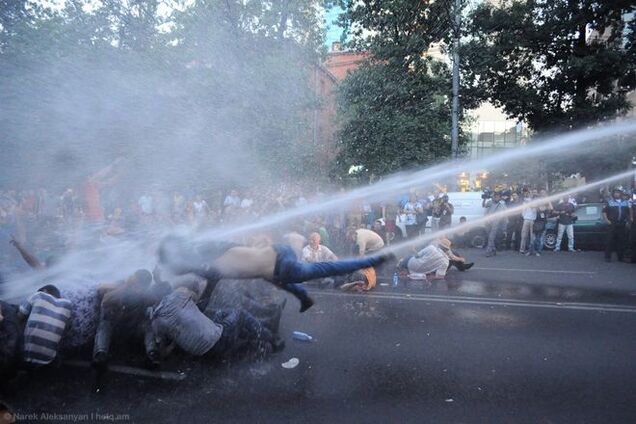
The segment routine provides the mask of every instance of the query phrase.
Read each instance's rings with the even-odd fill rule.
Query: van
[[[458,225],[460,217],[464,216],[469,223],[478,219],[483,218],[485,214],[485,210],[482,206],[482,192],[448,192],[449,203],[453,205],[454,211],[452,216],[451,227]],[[484,248],[487,243],[488,234],[485,226],[479,226],[470,230],[468,234],[468,244],[473,247],[478,248]],[[406,229],[403,222],[398,221],[396,225],[404,239],[406,236]],[[431,229],[431,220],[429,216],[425,231],[430,233]]]

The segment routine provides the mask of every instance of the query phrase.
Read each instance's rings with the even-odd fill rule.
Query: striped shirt
[[[71,301],[64,299],[58,299],[44,292],[37,292],[28,298],[20,307],[20,312],[28,318],[24,332],[24,344],[23,353],[25,362],[40,365],[49,364],[55,359],[62,336],[71,316]]]

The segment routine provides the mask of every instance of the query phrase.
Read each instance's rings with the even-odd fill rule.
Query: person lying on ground
[[[290,245],[280,244],[259,248],[243,246],[221,241],[212,241],[194,245],[181,238],[170,236],[163,240],[159,249],[159,259],[176,274],[193,273],[212,281],[224,278],[249,279],[263,279],[293,294],[301,303],[300,313],[312,306],[314,302],[300,283],[314,279],[350,273],[358,269],[376,266],[384,262],[388,254],[338,261],[309,263],[299,262],[296,254]]]
[[[372,290],[376,285],[377,279],[375,269],[371,267],[370,268],[366,268],[356,271],[347,277],[346,282],[339,287],[342,291],[356,291],[360,292]]]
[[[196,304],[203,290],[196,280],[177,288],[165,296],[158,305],[150,311],[151,328],[157,352],[164,356],[170,352],[175,344],[182,350],[194,356],[228,357],[240,347],[240,339],[249,343],[259,345],[260,351],[267,352],[272,351],[275,342],[274,337],[261,323],[248,313],[238,309],[219,310],[213,311],[207,316],[199,310]]]

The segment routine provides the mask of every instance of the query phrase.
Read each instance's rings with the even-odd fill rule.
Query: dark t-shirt
[[[570,202],[565,202],[557,205],[556,210],[558,213],[558,220],[559,224],[566,225],[570,225],[574,223],[574,219],[573,214],[574,216],[575,208]]]
[[[630,209],[628,201],[620,200],[610,199],[603,208],[603,212],[604,212],[611,223],[618,223],[625,224],[629,219]]]

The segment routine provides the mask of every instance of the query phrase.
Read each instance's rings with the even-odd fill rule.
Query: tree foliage
[[[365,171],[376,176],[434,162],[450,156],[451,115],[450,111],[451,81],[449,68],[445,63],[426,54],[432,44],[440,42],[450,31],[450,1],[418,2],[402,0],[386,0],[370,2],[341,2],[344,12],[342,23],[350,33],[352,48],[369,53],[369,60],[344,80],[339,91],[339,106],[343,120],[340,135],[340,173],[346,173],[351,166],[362,166]]]
[[[470,41],[464,44],[462,55],[462,76],[468,94],[491,101],[511,116],[527,121],[532,129],[538,131],[571,129],[614,118],[624,114],[630,107],[625,95],[636,87],[635,68],[635,21],[625,22],[626,14],[636,12],[636,6],[631,0],[528,0],[524,1],[506,1],[499,7],[485,1],[472,12],[466,31]]]
[[[86,175],[88,171],[122,153],[137,159],[139,172],[179,174],[180,178],[215,179],[227,176],[251,179],[268,175],[299,176],[312,172],[312,146],[307,143],[311,113],[318,105],[310,84],[309,71],[317,61],[323,33],[315,11],[318,0],[278,1],[199,0],[195,2],[149,0],[103,1],[67,0],[61,10],[47,9],[30,0],[0,0],[0,92],[3,99],[0,110],[5,175],[21,175],[59,159],[58,171],[69,176]],[[175,6],[168,13],[160,8],[163,3]]]

